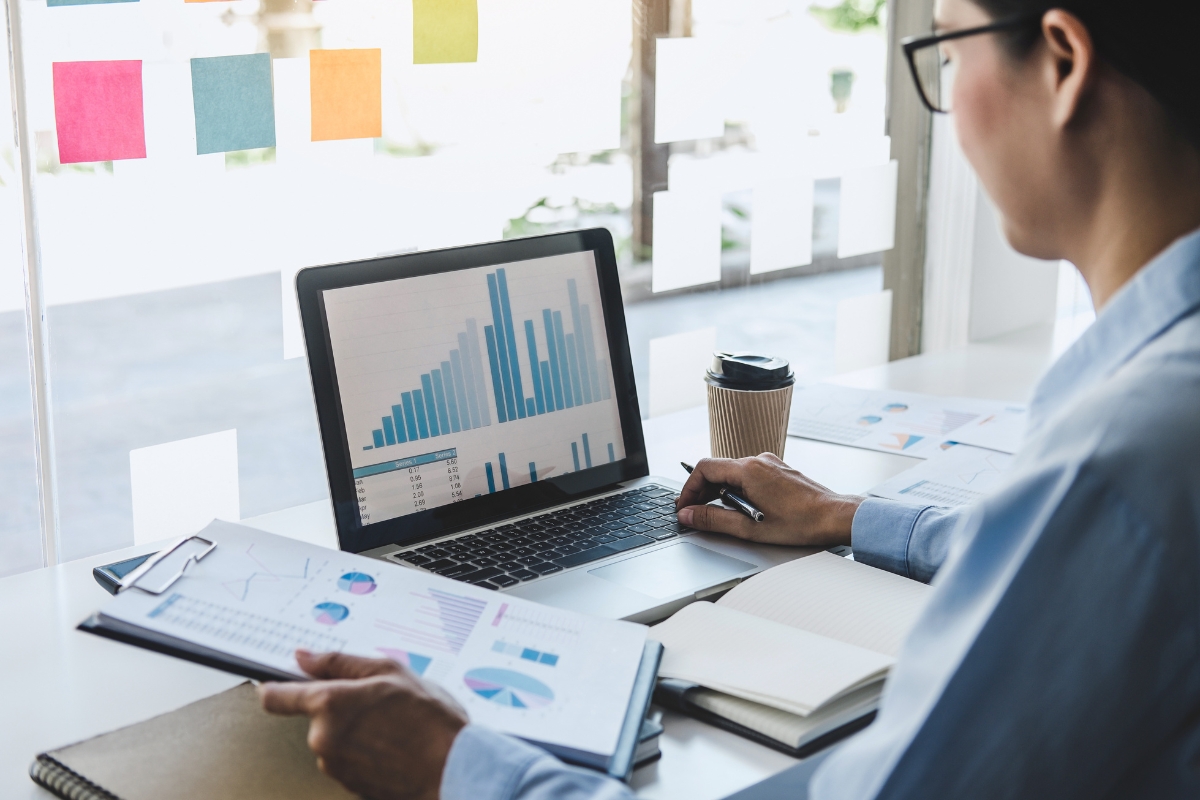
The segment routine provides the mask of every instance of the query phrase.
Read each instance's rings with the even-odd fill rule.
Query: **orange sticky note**
[[[339,50],[310,50],[310,84],[312,141],[382,137],[381,85],[381,49],[343,49]]]

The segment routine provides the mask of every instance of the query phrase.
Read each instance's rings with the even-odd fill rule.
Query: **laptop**
[[[717,593],[764,569],[808,552],[696,532],[677,523],[674,504],[680,484],[649,475],[613,243],[606,229],[594,229],[310,268],[298,272],[296,285],[340,548],[558,607],[647,623],[664,617],[693,600]]]

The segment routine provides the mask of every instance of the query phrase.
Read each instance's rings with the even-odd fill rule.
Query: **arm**
[[[703,459],[697,464],[676,502],[680,523],[705,531],[721,533],[756,542],[801,546],[853,545],[857,560],[922,581],[930,580],[946,556],[949,539],[963,512],[910,506],[889,501],[834,493],[790,467],[770,453],[753,458],[741,459]],[[716,497],[719,484],[731,485],[764,513],[766,520],[756,523],[738,512],[707,504]]]
[[[449,754],[441,784],[440,800],[586,800],[631,800],[632,794],[626,786],[595,772],[566,766],[542,750],[507,736],[476,726],[468,726],[459,733]]]

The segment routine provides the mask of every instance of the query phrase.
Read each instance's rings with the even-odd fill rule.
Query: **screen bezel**
[[[384,546],[415,543],[571,501],[649,474],[613,241],[607,229],[599,228],[300,269],[296,277],[296,289],[333,509],[341,550],[358,553]],[[516,262],[586,251],[594,253],[616,399],[622,428],[625,458],[611,463],[396,518],[361,525],[323,297],[323,291],[483,267],[503,266]]]

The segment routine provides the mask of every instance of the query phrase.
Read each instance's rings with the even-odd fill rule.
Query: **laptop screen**
[[[617,461],[626,457],[594,252],[581,251],[503,264],[325,290],[322,296],[361,526],[393,519]]]

